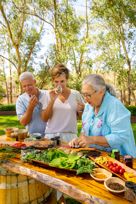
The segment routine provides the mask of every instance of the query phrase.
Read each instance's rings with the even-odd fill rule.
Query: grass
[[[133,123],[132,126],[133,131],[135,139],[135,143],[136,141],[136,123]]]
[[[18,120],[17,117],[18,116],[0,116],[0,135],[6,134],[5,133],[5,128],[10,127],[15,127],[22,128],[24,127],[20,125]],[[134,134],[135,140],[136,142],[136,123],[133,123],[132,126]],[[78,136],[79,134],[81,129],[82,123],[81,125],[81,121],[78,121]]]
[[[5,133],[5,128],[10,127],[14,127],[23,128],[23,126],[21,126],[17,118],[17,116],[0,116],[0,135],[6,134]]]

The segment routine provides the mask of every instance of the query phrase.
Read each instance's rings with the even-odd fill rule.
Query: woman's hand
[[[85,147],[89,145],[90,143],[91,145],[91,137],[82,135],[83,136],[81,136],[78,138],[76,138],[69,142],[70,147]]]
[[[69,146],[74,148],[75,147],[79,146],[78,145],[78,139],[80,138],[75,138],[69,142]]]
[[[78,140],[78,145],[81,147],[85,147],[89,145],[90,143],[91,145],[91,137],[89,136],[85,136],[83,135],[79,137]]]
[[[77,105],[77,112],[83,112],[85,104],[84,103],[78,102]]]
[[[54,89],[49,92],[50,93],[50,97],[51,101],[55,101],[59,94],[59,93],[56,92],[56,89]]]

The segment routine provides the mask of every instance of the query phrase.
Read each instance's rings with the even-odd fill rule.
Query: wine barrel
[[[36,204],[43,203],[50,194],[51,192],[51,188],[40,182],[27,176],[25,176],[13,173],[2,168],[0,168],[0,204]]]

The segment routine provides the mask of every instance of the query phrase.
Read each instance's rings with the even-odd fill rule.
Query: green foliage
[[[36,78],[37,85],[39,89],[50,89],[52,82],[51,84],[50,69],[46,66],[44,65],[46,64],[41,64],[41,70],[37,73]]]
[[[37,52],[40,49],[38,41],[39,42],[42,35],[43,28],[43,24],[36,18],[31,17],[31,13],[30,11],[30,15],[26,14],[29,10],[29,5],[30,7],[34,4],[30,2],[23,2],[19,0],[13,2],[11,1],[0,2],[0,14],[2,14],[2,25],[5,25],[1,27],[0,28],[2,31],[2,36],[3,40],[1,42],[3,56],[9,56],[9,62],[16,67],[18,76],[21,72],[28,70],[29,66],[32,67],[33,62],[36,60]]]
[[[5,91],[1,85],[0,86],[0,102],[1,100],[5,94]]]
[[[15,105],[16,104],[10,104],[8,105],[0,105],[0,111],[15,111],[16,110]]]
[[[136,106],[127,106],[127,108],[131,113],[132,116],[136,116]]]
[[[67,154],[62,150],[57,149],[53,148],[55,149],[48,149],[38,153],[34,150],[29,152],[29,151],[24,155],[23,155],[22,159],[25,161],[30,161],[31,163],[31,159],[36,159],[34,160],[42,161],[49,164],[49,166],[50,166],[67,169],[75,169],[78,175],[79,174],[84,173],[88,173],[92,172],[92,171],[95,166],[94,162],[87,158],[86,159],[83,155],[82,157],[75,153]]]
[[[101,1],[95,0],[92,3],[92,16],[95,20],[96,24],[96,29],[95,42],[96,46],[100,53],[95,59],[95,63],[99,64],[101,69],[103,69],[106,71],[111,70],[115,78],[116,85],[121,91],[122,95],[122,99],[125,104],[130,104],[131,98],[136,93],[131,94],[135,88],[133,88],[135,83],[131,79],[133,74],[134,78],[134,72],[135,60],[132,59],[135,58],[135,51],[136,29],[135,24],[136,20],[136,16],[134,13],[136,8],[133,0],[132,1],[118,0],[114,1],[104,0]],[[136,75],[135,78],[136,81]]]
[[[77,76],[71,76],[69,80],[69,84],[68,82],[70,88],[75,89],[79,91],[81,90],[81,88],[82,78],[80,78]]]
[[[134,135],[135,141],[136,144],[136,124],[134,123],[132,123],[132,127]]]

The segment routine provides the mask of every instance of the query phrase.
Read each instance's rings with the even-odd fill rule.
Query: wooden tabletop
[[[89,175],[76,176],[75,173],[70,172],[62,170],[59,170],[47,169],[29,164],[21,162],[20,159],[11,159],[10,161],[4,164],[2,164],[2,166],[9,170],[14,172],[32,177],[46,184],[51,187],[60,191],[77,200],[81,202],[86,204],[91,203],[99,203],[103,204],[107,203],[120,204],[130,203],[128,201],[123,198],[123,195],[117,196],[112,194],[106,190],[103,184],[104,183],[99,183],[94,180]]]
[[[123,194],[121,195],[115,195],[106,190],[103,184],[103,183],[96,182],[96,181],[91,178],[89,174],[85,174],[81,176],[76,176],[75,172],[71,172],[63,170],[58,170],[51,168],[45,168],[32,165],[33,164],[23,163],[20,159],[16,158],[12,158],[11,160],[6,163],[3,163],[2,166],[7,169],[16,173],[29,176],[34,178],[57,190],[58,190],[79,201],[85,204],[95,203],[106,204],[124,204],[131,203],[125,199]]]

